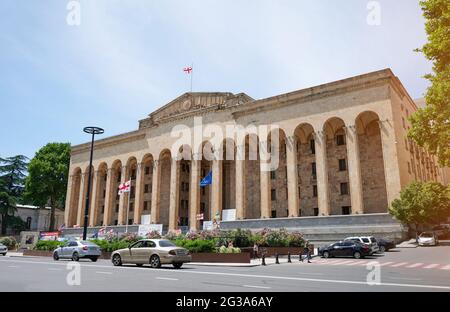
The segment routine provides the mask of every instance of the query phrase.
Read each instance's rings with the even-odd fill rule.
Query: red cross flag
[[[119,189],[118,194],[121,195],[123,193],[130,192],[130,189],[131,181],[128,181],[124,183],[119,185]]]
[[[193,70],[194,69],[190,66],[188,67],[183,68],[183,71],[188,74],[192,74],[191,73]]]

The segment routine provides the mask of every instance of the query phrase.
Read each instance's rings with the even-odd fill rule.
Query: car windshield
[[[162,247],[176,247],[176,245],[170,241],[168,240],[163,240],[159,241],[159,246]]]
[[[362,238],[362,241],[365,243],[369,243],[370,242],[368,238]]]
[[[420,237],[428,238],[432,238],[433,236],[433,234],[429,232],[425,232],[421,234]]]

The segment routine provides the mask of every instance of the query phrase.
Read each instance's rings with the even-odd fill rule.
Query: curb
[[[204,263],[194,262],[190,262],[185,264],[187,264],[187,265],[206,266],[226,267],[252,267],[259,266],[262,264],[240,263]]]

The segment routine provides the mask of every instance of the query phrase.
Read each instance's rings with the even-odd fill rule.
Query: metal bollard
[[[299,261],[303,262],[302,253],[301,251],[299,254]]]
[[[291,259],[291,255],[289,251],[288,253],[288,263],[292,263]]]
[[[279,261],[279,256],[277,252],[276,257],[276,262],[274,263],[279,264],[280,264]]]
[[[265,266],[266,266],[265,258],[265,254],[263,254],[262,257],[262,265]]]

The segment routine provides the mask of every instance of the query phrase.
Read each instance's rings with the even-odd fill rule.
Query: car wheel
[[[158,255],[155,255],[151,256],[150,260],[150,264],[152,268],[157,268],[161,267],[161,264],[160,259]]]
[[[175,269],[180,269],[182,267],[183,263],[174,263],[172,264]]]
[[[324,251],[323,253],[323,257],[325,258],[329,258],[330,256],[330,255],[328,251]]]
[[[380,246],[380,248],[379,248],[381,253],[384,253],[386,251],[386,247],[384,246]]]
[[[74,252],[72,256],[72,261],[79,261],[79,256],[77,252]]]
[[[143,266],[143,264],[137,263],[136,266],[141,267]]]
[[[360,259],[361,257],[361,253],[357,251],[356,252],[355,251],[353,255],[355,259]]]
[[[119,254],[115,254],[112,259],[112,262],[114,266],[121,266],[122,264],[121,258]]]
[[[54,252],[53,254],[53,258],[56,262],[57,261],[59,260],[59,256],[57,252]]]
[[[96,262],[98,259],[98,257],[91,257],[91,261],[94,262]]]

